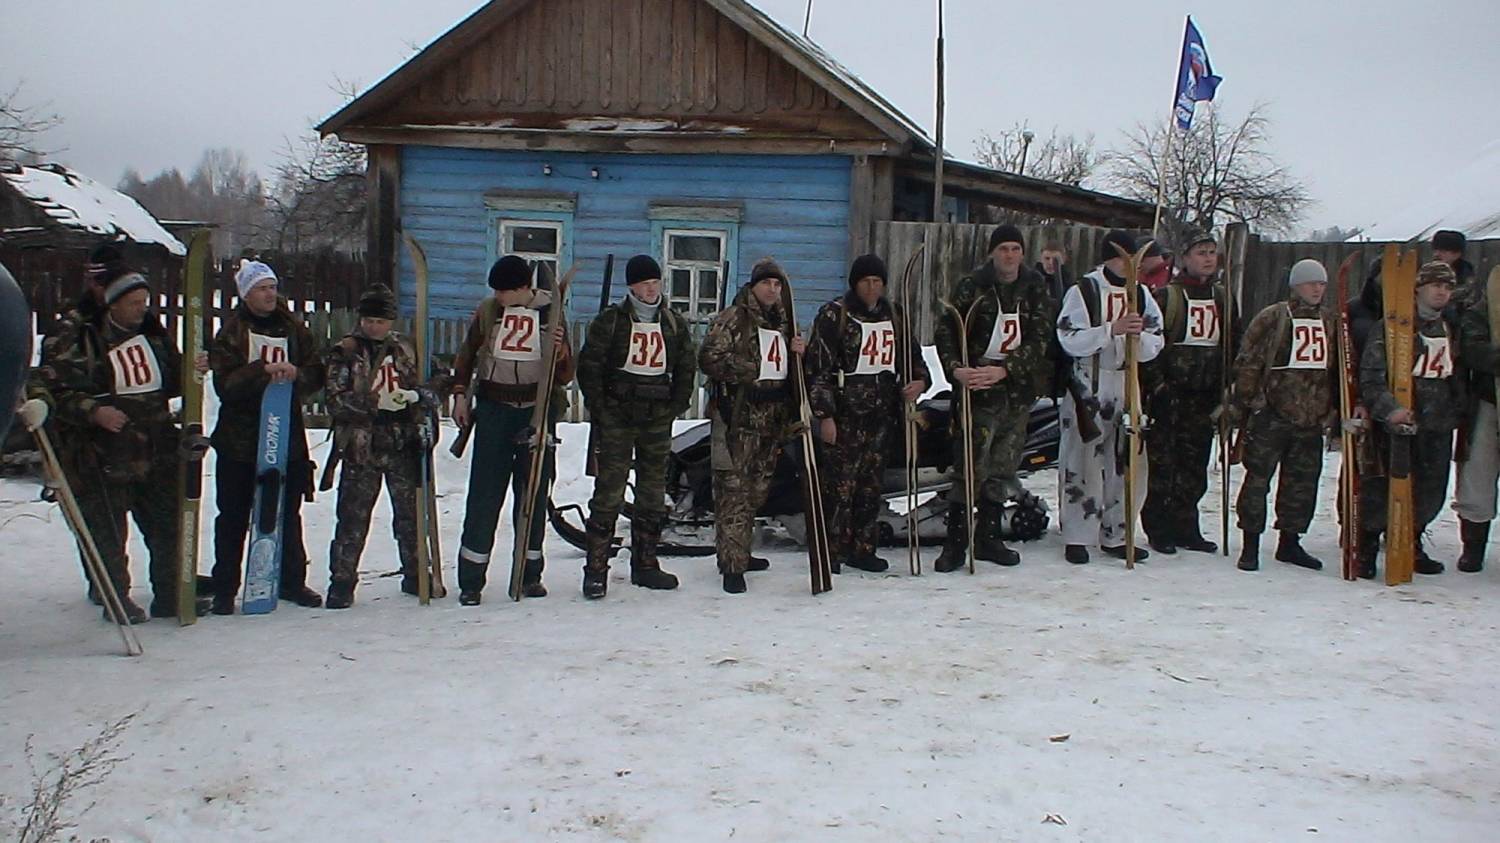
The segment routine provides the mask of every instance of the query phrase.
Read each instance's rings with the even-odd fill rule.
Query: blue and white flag
[[[1221,80],[1219,76],[1213,75],[1212,67],[1201,35],[1189,16],[1182,47],[1177,83],[1174,112],[1179,129],[1186,131],[1190,129],[1196,103],[1200,101],[1211,101]]]

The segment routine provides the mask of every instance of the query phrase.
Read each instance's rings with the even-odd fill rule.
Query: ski
[[[438,431],[429,414],[421,421],[423,453],[418,480],[416,516],[418,568],[418,596],[420,605],[428,605],[432,597],[443,598],[446,594],[441,571],[441,550],[438,544],[435,492],[433,485],[433,461],[431,444],[435,442]],[[428,317],[428,268],[424,250],[411,234],[403,231],[402,236],[413,264],[415,280],[415,313],[412,332],[421,382],[425,387],[431,376],[430,357],[428,351],[429,324]]]
[[[515,526],[514,551],[508,593],[512,600],[517,602],[521,599],[526,555],[529,544],[529,536],[536,513],[536,502],[545,455],[550,443],[550,410],[558,352],[558,345],[554,338],[562,323],[567,304],[567,291],[577,270],[576,264],[554,286],[554,295],[550,304],[546,332],[542,339],[546,349],[543,353],[544,361],[538,384],[531,425],[532,441],[525,496],[521,502],[521,516]]]
[[[210,443],[204,434],[202,401],[204,378],[196,369],[197,356],[204,351],[203,332],[203,300],[208,263],[211,259],[211,231],[200,228],[191,238],[185,263],[183,290],[183,307],[180,318],[182,329],[182,425],[179,466],[179,516],[177,610],[179,626],[196,623],[196,598],[201,512],[202,462]]]
[[[1393,397],[1400,407],[1410,409],[1414,407],[1413,392],[1415,283],[1419,262],[1418,251],[1403,252],[1395,243],[1385,246],[1381,271],[1385,318],[1384,325],[1389,383]],[[1389,492],[1387,518],[1386,585],[1406,584],[1412,580],[1415,557],[1415,545],[1412,468],[1412,430],[1392,430],[1388,467]]]
[[[975,547],[977,540],[975,533],[975,495],[972,417],[970,394],[967,386],[960,384],[957,393],[960,407],[959,420],[962,442],[963,475],[967,532],[967,567],[970,574],[975,574]],[[953,314],[957,329],[960,360],[959,368],[969,368],[967,327],[968,317],[945,299],[941,305]],[[971,305],[969,315],[972,315],[974,305]]]
[[[1136,489],[1138,453],[1143,447],[1144,420],[1139,384],[1139,335],[1129,334],[1125,338],[1125,406],[1122,421],[1126,435],[1127,459],[1124,483],[1126,569],[1134,569],[1137,549],[1136,522],[1139,514],[1136,502]],[[1126,306],[1128,314],[1138,314],[1139,266],[1152,241],[1148,240],[1133,256],[1116,245],[1115,247],[1126,260]]]
[[[585,475],[589,477],[597,477],[597,462],[599,445],[597,439],[597,425],[590,423],[586,450]],[[600,305],[597,313],[601,314],[609,307],[614,263],[614,253],[609,253],[606,258],[601,288]]]
[[[1356,581],[1358,570],[1358,543],[1361,533],[1359,497],[1360,482],[1357,454],[1357,435],[1352,423],[1352,412],[1358,404],[1358,376],[1359,362],[1355,356],[1348,310],[1350,298],[1348,276],[1359,253],[1351,253],[1341,264],[1337,272],[1337,294],[1340,319],[1337,346],[1341,371],[1340,398],[1341,426],[1340,520],[1341,573],[1345,581]]]
[[[264,614],[275,610],[279,594],[282,529],[282,509],[289,442],[294,384],[291,380],[268,384],[263,394],[258,428],[256,488],[251,527],[251,539],[246,563],[242,610],[246,614]]]
[[[912,576],[921,576],[920,538],[918,534],[917,493],[918,488],[919,458],[918,446],[919,434],[917,405],[915,401],[908,403],[903,400],[903,422],[907,513],[906,517],[909,570]],[[920,346],[913,342],[911,317],[913,300],[912,279],[917,263],[925,251],[925,242],[909,258],[903,272],[901,285],[902,321],[904,332],[904,377],[907,382],[911,381],[916,355],[921,353]]]
[[[796,382],[801,435],[803,494],[812,594],[816,595],[833,590],[829,543],[815,449],[814,420],[810,405],[806,375],[801,354],[796,356],[793,375]],[[794,297],[789,283],[783,286],[787,314],[794,338],[801,335],[797,322]]]

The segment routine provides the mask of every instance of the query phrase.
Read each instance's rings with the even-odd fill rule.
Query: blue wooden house
[[[670,302],[699,322],[717,309],[722,290],[732,295],[756,259],[770,254],[780,260],[793,280],[802,317],[844,289],[848,261],[867,249],[877,220],[931,220],[933,145],[921,129],[814,44],[784,28],[743,0],[492,0],[320,125],[319,131],[369,148],[369,277],[395,286],[408,313],[411,300],[410,267],[397,245],[402,228],[423,242],[429,259],[431,305],[437,318],[464,318],[484,294],[487,268],[506,253],[563,268],[579,263],[570,316],[585,319],[597,310],[605,257],[650,253],[660,261]],[[1149,205],[951,161],[944,182],[950,221],[964,222],[974,200],[1102,225],[1150,225]]]

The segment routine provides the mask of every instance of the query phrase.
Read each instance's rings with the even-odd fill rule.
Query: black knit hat
[[[749,283],[753,285],[764,279],[773,277],[778,279],[783,283],[789,283],[787,275],[774,258],[766,257],[756,262],[752,269]]]
[[[993,252],[1001,243],[1012,242],[1019,244],[1024,250],[1025,246],[1024,238],[1019,228],[1013,225],[1006,224],[999,226],[992,231],[989,238],[988,251]]]
[[[660,280],[662,276],[661,269],[657,261],[648,255],[640,254],[631,258],[626,265],[625,276],[627,285],[631,285],[648,280]]]
[[[124,263],[124,254],[116,243],[110,242],[101,244],[93,249],[88,256],[85,268],[91,281],[97,284],[105,284],[109,280],[104,276]]]
[[[524,259],[513,255],[507,255],[496,261],[490,269],[488,277],[488,285],[494,290],[510,290],[528,287],[531,281],[531,270]]]
[[[1115,248],[1116,244],[1128,254],[1133,255],[1137,248],[1135,238],[1130,232],[1119,229],[1109,231],[1101,243],[1100,260],[1107,261],[1121,256]]]
[[[857,257],[853,262],[849,273],[848,284],[851,289],[863,278],[871,276],[878,277],[884,282],[888,282],[887,269],[883,260],[874,254],[867,254]]]
[[[1466,238],[1463,233],[1452,230],[1438,230],[1432,237],[1432,249],[1462,253],[1466,246]]]
[[[383,284],[377,283],[367,288],[362,294],[357,305],[357,314],[361,317],[370,317],[394,320],[398,315],[396,297],[390,288]]]

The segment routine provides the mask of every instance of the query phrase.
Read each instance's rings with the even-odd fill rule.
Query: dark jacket
[[[325,370],[318,342],[304,324],[288,309],[284,300],[278,300],[276,308],[267,316],[256,316],[242,302],[225,321],[209,346],[208,353],[215,391],[221,403],[217,423],[211,437],[212,444],[222,458],[253,463],[256,458],[261,399],[270,380],[264,360],[250,358],[252,335],[287,341],[287,360],[299,369],[294,385],[290,459],[294,462],[307,460],[307,448],[301,403],[324,386]]]
[[[851,415],[878,414],[899,418],[901,389],[906,383],[918,380],[931,383],[920,346],[908,348],[909,330],[904,314],[882,297],[873,308],[867,308],[857,294],[851,291],[825,304],[815,317],[809,338],[806,367],[809,376],[811,409],[816,417],[846,419]],[[865,332],[862,324],[891,321],[892,343],[888,349],[862,349]],[[894,367],[893,373],[855,374],[861,355],[866,353],[879,354]],[[905,371],[908,352],[911,357],[911,372]]]

